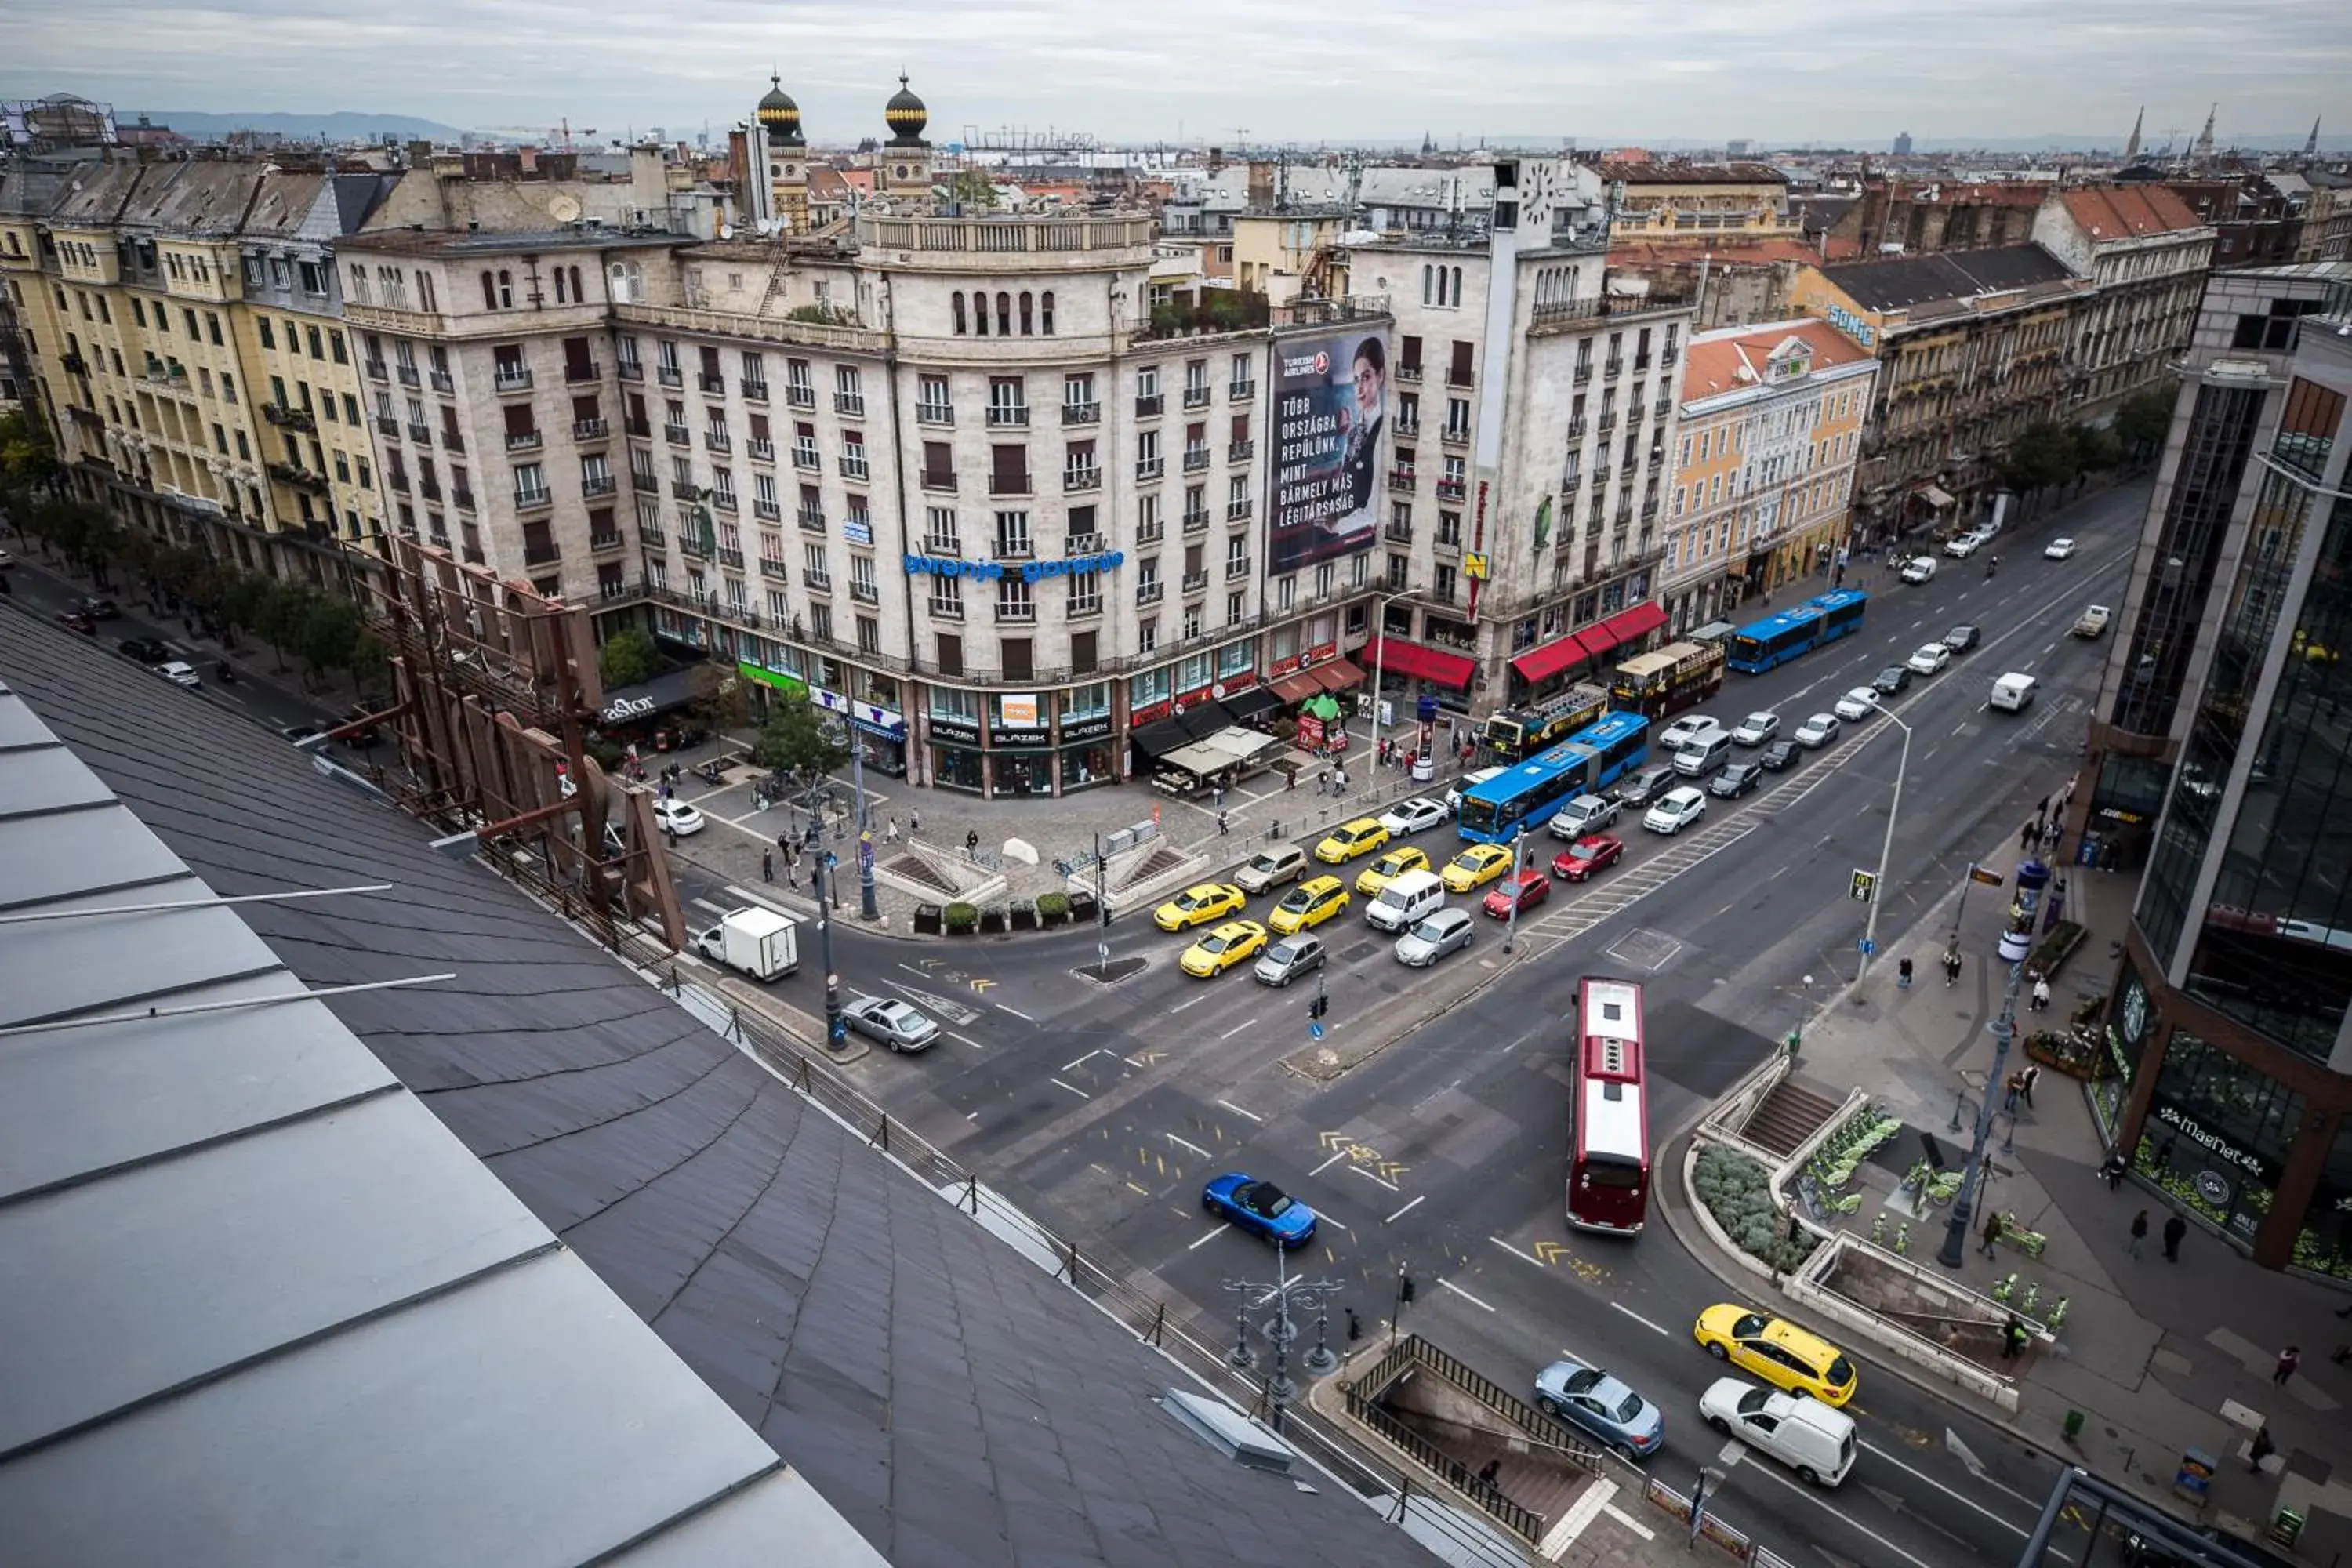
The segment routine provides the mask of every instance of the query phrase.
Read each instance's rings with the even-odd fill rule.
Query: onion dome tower
[[[877,183],[890,192],[912,195],[927,194],[931,184],[931,146],[921,135],[928,124],[928,110],[922,100],[910,90],[907,75],[899,76],[899,89],[886,104],[885,120],[892,136],[877,153]]]
[[[796,101],[781,88],[780,74],[772,73],[772,89],[761,98],[756,110],[770,195],[769,212],[791,232],[799,233],[808,230],[808,150]]]

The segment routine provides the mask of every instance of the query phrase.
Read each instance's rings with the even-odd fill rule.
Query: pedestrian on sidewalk
[[[1348,788],[1349,781],[1345,766],[1341,764],[1334,770],[1334,794],[1343,793]]]
[[[1962,962],[1957,947],[1946,949],[1941,963],[1948,988],[1955,985],[1961,973]]]
[[[2051,989],[2046,976],[2037,973],[2034,977],[2031,1007],[2033,1012],[2047,1011],[2051,1001]]]
[[[2031,852],[2041,832],[2041,824],[2036,821],[2025,824],[2021,835],[2020,845],[2020,852]]]
[[[2098,1174],[2105,1179],[2112,1192],[2118,1189],[2123,1176],[2128,1169],[2128,1162],[2122,1151],[2118,1148],[2110,1152],[2099,1168]],[[2352,1315],[2351,1311],[2338,1315]]]
[[[2032,1337],[2018,1316],[2012,1313],[2009,1317],[2003,1330],[2003,1343],[2002,1360],[2018,1360]]]
[[[1224,785],[1220,783],[1213,786],[1213,804],[1221,809],[1223,805],[1225,792]]]
[[[664,825],[668,846],[673,852],[677,849],[678,842],[678,834],[674,822]]]
[[[1898,989],[1907,991],[1911,986],[1914,975],[1914,962],[1907,956],[1901,959],[1898,963]]]
[[[2032,1094],[2041,1068],[2038,1064],[2029,1064],[2019,1076],[2019,1096],[2026,1109],[2033,1109]]]
[[[2294,1375],[2299,1366],[2300,1355],[2299,1346],[2290,1344],[2283,1350],[2278,1358],[2273,1375],[2274,1385],[2284,1386]]]
[[[2002,1110],[2013,1118],[2017,1113],[2023,1090],[2023,1074],[2020,1072],[2010,1074],[2004,1081],[2004,1099]]]
[[[968,860],[976,860],[980,839],[976,829],[968,830],[965,845]]]
[[[1317,792],[1318,796],[1328,794],[1329,768],[1318,768],[1317,774]]]
[[[1225,836],[1229,834],[1229,813],[1221,809],[1218,814],[1218,831],[1220,836]]]
[[[1362,1325],[1357,1310],[1351,1307],[1346,1310],[1348,1341],[1351,1346],[1362,1339]]]
[[[769,883],[773,882],[773,851],[762,848],[761,869],[763,881]]]
[[[1989,1212],[1981,1235],[1981,1251],[1988,1259],[1996,1257],[1995,1247],[2003,1231],[2003,1220],[1999,1211]]]
[[[2179,1246],[2188,1230],[2187,1221],[2176,1212],[2167,1220],[2162,1232],[2164,1255],[2168,1261],[2178,1262]]]
[[[899,830],[894,813],[887,819],[886,826],[885,840],[886,844],[896,844],[899,837]]]
[[[2275,1453],[2275,1446],[2266,1424],[2259,1427],[2249,1446],[2250,1472],[2258,1474],[2262,1472],[2264,1460]]]
[[[910,838],[919,833],[919,815],[918,810],[910,808],[908,829],[908,835]]]
[[[2127,1255],[2137,1261],[2142,1258],[2142,1247],[2149,1230],[2148,1211],[2143,1208],[2137,1212],[2131,1223],[2127,1246]]]

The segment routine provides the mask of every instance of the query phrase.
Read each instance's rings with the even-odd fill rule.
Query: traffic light
[[[1328,1014],[1328,1000],[1327,995],[1319,994],[1309,1000],[1310,1019],[1320,1020]]]

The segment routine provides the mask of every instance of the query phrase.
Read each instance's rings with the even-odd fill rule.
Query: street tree
[[[659,653],[651,637],[642,629],[631,627],[614,633],[603,643],[598,654],[599,674],[606,689],[634,686],[651,679],[659,668]]]
[[[750,723],[750,702],[745,682],[735,673],[719,665],[708,663],[696,667],[689,676],[690,711],[702,726],[715,731],[740,730]]]
[[[2113,426],[2115,435],[2133,462],[2143,462],[2161,448],[2168,434],[2178,389],[2169,383],[2130,395],[2119,406]]]
[[[308,667],[306,685],[315,681],[331,670],[348,668],[363,625],[355,606],[347,599],[318,594],[309,600],[297,637],[296,647]]]
[[[781,697],[772,706],[768,721],[760,731],[753,747],[753,761],[762,768],[782,772],[802,784],[811,784],[844,764],[849,757],[846,749],[835,740],[806,697]]]

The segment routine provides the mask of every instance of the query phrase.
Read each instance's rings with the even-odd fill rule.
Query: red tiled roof
[[[2116,186],[2084,186],[2063,192],[2061,198],[2069,213],[2094,240],[2135,237],[2200,226],[2200,220],[2179,196],[2158,184],[2137,184]]]
[[[1817,371],[1865,361],[1873,357],[1825,321],[1810,319],[1766,325],[1736,332],[1697,334],[1687,342],[1678,397],[1685,403],[1761,384],[1767,361],[1774,351],[1792,338],[1801,338],[1812,349],[1812,363]],[[1743,378],[1739,374],[1743,365],[1752,374]]]

